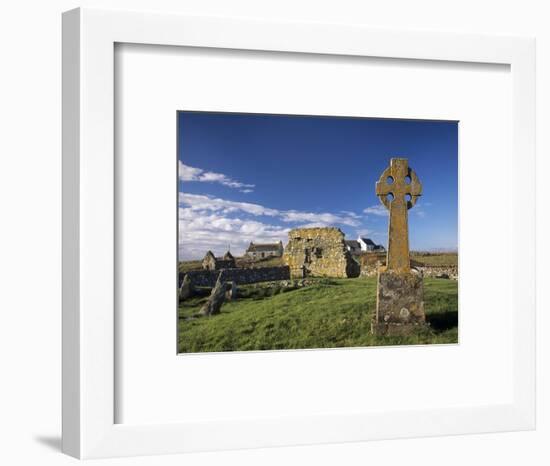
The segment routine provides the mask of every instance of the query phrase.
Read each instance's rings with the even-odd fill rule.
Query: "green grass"
[[[283,257],[270,257],[262,259],[256,260],[251,260],[246,257],[237,257],[236,260],[237,267],[253,267],[251,268],[266,267],[280,266],[284,265]]]
[[[425,306],[427,318],[433,330],[424,334],[405,337],[377,337],[370,334],[370,326],[375,306],[376,278],[358,278],[354,279],[320,279],[310,286],[289,290],[263,285],[253,285],[240,288],[238,300],[224,303],[220,315],[185,320],[198,311],[209,295],[206,290],[199,296],[182,303],[179,308],[179,327],[178,352],[236,351],[346,347],[439,343],[456,343],[458,339],[458,306],[457,281],[425,278]]]
[[[197,270],[201,270],[203,269],[202,264],[202,260],[196,260],[192,261],[180,261],[178,264],[178,271],[181,272],[185,273],[189,271]]]
[[[425,253],[419,252],[411,254],[411,259],[422,264],[430,266],[454,266],[458,265],[458,253]]]

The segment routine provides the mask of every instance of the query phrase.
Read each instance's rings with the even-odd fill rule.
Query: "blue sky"
[[[179,259],[201,259],[209,248],[218,256],[230,247],[234,254],[241,255],[250,241],[263,242],[286,241],[289,229],[301,226],[338,226],[346,235],[346,239],[356,239],[359,235],[372,238],[375,242],[387,245],[387,211],[375,195],[375,184],[392,157],[406,157],[423,185],[423,195],[413,209],[409,210],[410,249],[419,250],[457,249],[458,230],[458,122],[223,113],[197,112],[178,112],[179,205]]]

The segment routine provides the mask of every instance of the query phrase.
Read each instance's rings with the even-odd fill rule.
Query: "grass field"
[[[432,330],[424,334],[405,337],[375,337],[370,332],[370,326],[375,307],[376,277],[351,279],[318,279],[311,285],[303,288],[289,289],[258,284],[240,287],[238,300],[224,303],[220,315],[187,320],[196,313],[207,298],[207,294],[187,300],[179,306],[178,352],[207,352],[347,347],[413,344],[446,343],[458,343],[458,286],[457,281],[425,278],[425,311]]]
[[[429,266],[458,266],[458,253],[433,253],[413,252],[411,255],[411,259],[419,263]]]

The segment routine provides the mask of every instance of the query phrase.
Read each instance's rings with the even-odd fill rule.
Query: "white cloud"
[[[362,211],[366,214],[374,215],[379,216],[388,216],[389,212],[384,205],[380,204],[379,204],[372,206],[365,209]]]
[[[186,165],[179,160],[179,179],[183,181],[206,182],[217,183],[231,188],[238,189],[242,192],[247,193],[252,192],[255,185],[253,184],[248,184],[233,180],[233,179],[223,174],[214,172],[206,171],[202,169]]]
[[[257,216],[275,216],[279,215],[279,211],[275,209],[270,209],[258,204],[234,201],[219,198],[215,198],[205,195],[184,193],[180,192],[179,195],[179,203],[187,206],[192,210],[197,211],[204,210],[217,212],[230,213],[240,211]]]
[[[179,179],[183,181],[200,181],[199,177],[203,170],[198,168],[193,167],[186,165],[179,161]]]
[[[179,202],[184,205],[195,211],[204,210],[218,212],[222,212],[226,214],[239,211],[256,216],[266,216],[277,217],[284,222],[293,223],[299,223],[304,222],[311,223],[315,222],[330,225],[340,224],[355,227],[361,224],[355,217],[339,215],[330,213],[319,213],[305,212],[293,210],[287,210],[289,211],[268,208],[258,204],[243,202],[233,201],[202,195],[183,193],[179,192]]]
[[[341,213],[353,218],[358,219],[359,219],[361,218],[362,217],[354,212],[343,210],[342,209]]]
[[[312,223],[301,224],[296,227],[300,228],[320,228],[332,226],[332,225],[322,222],[310,222]]]
[[[359,229],[357,230],[356,231],[356,235],[359,237],[368,237],[374,233],[375,232],[369,229]]]
[[[215,255],[223,255],[230,247],[232,252],[237,255],[242,255],[251,241],[262,242],[269,242],[286,241],[290,229],[253,220],[226,217],[223,212],[217,213],[203,210],[199,211],[186,207],[179,207],[179,258],[185,260],[202,258],[207,250],[212,250]]]
[[[360,225],[354,215],[340,215],[328,213],[318,213],[304,212],[292,210],[288,211],[269,208],[255,203],[233,201],[204,195],[185,193],[179,192],[179,250],[180,258],[185,260],[202,258],[207,250],[211,250],[217,255],[222,255],[231,245],[231,251],[238,255],[242,255],[251,241],[260,242],[276,242],[281,241],[286,244],[291,227],[284,224],[295,223],[291,226],[310,227],[315,226],[319,227],[332,226],[339,224],[354,226]],[[283,222],[283,225],[272,224],[254,217],[269,217],[275,222]]]
[[[357,226],[360,224],[356,219],[349,216],[344,216],[328,213],[317,213],[303,212],[291,210],[292,211],[282,211],[280,214],[281,219],[286,222],[314,222],[329,225],[340,224],[350,226]]]

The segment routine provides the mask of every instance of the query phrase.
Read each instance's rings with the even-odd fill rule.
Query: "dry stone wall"
[[[422,272],[424,277],[444,278],[448,278],[454,280],[458,280],[458,266],[420,266],[416,268]]]
[[[421,266],[413,264],[413,268],[421,272],[424,277],[443,278],[448,278],[452,280],[458,280],[458,266]],[[362,266],[361,271],[361,276],[368,277],[377,276],[378,269],[377,266],[385,263],[385,261],[378,264],[370,264],[367,266]]]
[[[238,285],[248,284],[267,281],[271,281],[286,280],[290,279],[290,271],[288,266],[277,266],[275,267],[249,268],[236,268],[224,269],[223,271],[217,270],[196,270],[185,273],[180,273],[179,280],[182,284],[185,275],[187,275],[194,286],[214,287],[220,273],[223,272],[223,280],[227,282],[234,282]]]
[[[293,278],[302,278],[306,276],[344,278],[359,276],[360,270],[359,264],[354,260],[347,249],[344,241],[345,235],[339,228],[327,227],[323,228],[299,228],[289,231],[289,240],[284,252],[283,259],[290,269],[290,273]]]

